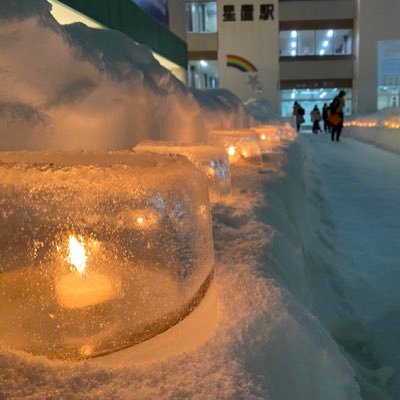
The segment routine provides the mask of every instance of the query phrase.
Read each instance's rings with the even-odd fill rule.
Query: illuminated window
[[[280,31],[280,56],[315,56],[350,55],[352,54],[352,29],[339,29],[337,30],[329,29],[323,30],[302,30]]]
[[[400,40],[378,41],[378,50],[377,54],[378,58],[377,63],[378,71],[377,82],[378,80],[377,95],[377,110],[388,107],[400,107]]]
[[[189,87],[200,89],[210,89],[217,88],[219,84],[218,67],[217,61],[213,60],[193,60],[189,62],[188,79]]]
[[[215,1],[187,1],[186,4],[186,24],[188,32],[203,33],[208,33],[217,32],[217,6]]]

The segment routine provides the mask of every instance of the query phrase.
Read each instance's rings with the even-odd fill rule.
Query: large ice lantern
[[[224,148],[228,155],[230,163],[237,163],[243,161],[250,161],[258,163],[261,162],[261,149],[258,135],[254,130],[250,129],[224,130],[214,129],[209,132],[208,139],[210,144]]]
[[[225,151],[217,147],[204,144],[186,144],[163,141],[142,141],[133,149],[137,152],[151,152],[163,154],[178,154],[186,157],[198,168],[203,172],[208,179],[211,200],[217,200],[222,196],[228,195],[231,191],[231,180],[228,157]]]
[[[213,275],[213,248],[207,182],[203,174],[184,157],[126,152],[97,154],[93,153],[62,154],[53,153],[1,153],[0,159],[0,339],[15,348],[54,358],[85,358],[109,353],[143,341],[164,331],[191,312],[205,293]]]

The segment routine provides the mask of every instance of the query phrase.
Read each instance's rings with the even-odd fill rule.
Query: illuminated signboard
[[[155,18],[164,25],[168,26],[169,22],[168,9],[168,0],[131,0],[135,3],[148,13]]]

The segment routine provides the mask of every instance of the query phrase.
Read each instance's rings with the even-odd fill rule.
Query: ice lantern
[[[263,153],[273,152],[276,148],[280,146],[281,142],[281,133],[280,126],[276,125],[262,125],[251,128],[256,131],[259,136],[260,141],[260,145]]]
[[[216,201],[222,196],[228,195],[231,191],[231,180],[228,157],[226,153],[221,148],[203,144],[181,144],[164,141],[142,141],[133,149],[137,152],[152,152],[164,154],[178,154],[186,157],[207,176],[209,185],[210,197],[212,201]]]
[[[237,163],[243,161],[250,161],[258,163],[261,163],[261,149],[258,135],[254,130],[250,129],[226,130],[218,130],[216,129],[209,132],[209,142],[210,144],[224,148],[228,155],[230,163]]]
[[[97,154],[91,153],[68,154],[4,153],[0,155],[0,339],[15,348],[52,358],[77,359],[101,355],[139,343],[164,331],[191,312],[204,295],[212,278],[213,268],[213,248],[207,182],[202,173],[184,157],[126,152]]]

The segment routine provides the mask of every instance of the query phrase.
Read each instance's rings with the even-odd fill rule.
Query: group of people
[[[322,111],[322,116],[317,104],[310,113],[310,117],[312,124],[312,129],[313,133],[318,134],[318,132],[322,132],[320,124],[321,119],[323,122],[323,128],[325,133],[331,133],[331,140],[338,142],[343,128],[344,115],[345,99],[346,92],[342,90],[339,93],[330,104],[324,103]],[[299,102],[295,101],[293,108],[293,115],[295,115],[297,131],[300,131],[301,124],[305,122],[304,116],[305,112],[304,108],[300,104]]]

